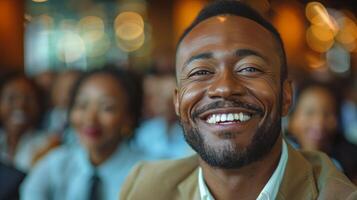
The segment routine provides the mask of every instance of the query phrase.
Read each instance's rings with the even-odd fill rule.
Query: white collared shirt
[[[82,146],[73,144],[72,146],[63,146],[53,151],[37,164],[37,165],[25,179],[21,187],[21,200],[45,200],[49,199],[56,200],[87,200],[90,193],[91,181],[94,171],[94,169],[90,161],[88,153]],[[96,167],[96,171],[101,181],[101,200],[107,200],[118,199],[121,186],[133,166],[140,160],[147,160],[146,155],[136,151],[135,149],[131,149],[127,141],[123,141],[112,155],[103,163]]]
[[[276,199],[277,194],[284,175],[285,169],[287,163],[288,157],[287,143],[283,140],[282,145],[282,151],[278,166],[277,167],[265,186],[264,187],[260,193],[257,199],[258,200],[272,200]],[[200,200],[215,200],[212,196],[205,183],[201,167],[199,167],[198,178],[199,189],[200,195]]]

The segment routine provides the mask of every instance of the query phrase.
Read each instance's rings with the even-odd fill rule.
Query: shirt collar
[[[90,174],[97,173],[98,176],[102,178],[105,177],[110,177],[110,174],[114,171],[118,169],[118,163],[125,163],[125,159],[127,159],[128,158],[124,155],[130,155],[129,148],[129,147],[126,140],[123,140],[116,148],[116,149],[110,157],[101,164],[99,166],[95,167],[91,164],[88,151],[83,147],[79,145],[78,149],[77,160],[82,172],[86,174]]]
[[[285,169],[287,163],[288,157],[288,151],[286,142],[283,139],[282,146],[282,151],[278,166],[277,167],[273,173],[271,177],[260,193],[257,199],[258,200],[271,200],[276,199],[277,194],[284,175]],[[198,176],[198,180],[200,196],[200,200],[214,200],[214,199],[207,187],[205,183],[201,167],[199,167]]]

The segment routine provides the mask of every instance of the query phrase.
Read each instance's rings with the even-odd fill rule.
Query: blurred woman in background
[[[1,124],[0,143],[0,157],[3,162],[12,164],[17,168],[25,172],[30,169],[34,155],[45,141],[44,133],[42,134],[37,130],[41,115],[42,115],[41,104],[41,97],[38,86],[23,74],[19,73],[14,73],[6,76],[2,81],[0,88],[0,120]]]
[[[337,103],[333,94],[325,87],[321,85],[309,85],[302,89],[301,90],[296,102],[296,106],[291,114],[289,118],[289,133],[295,138],[302,149],[309,150],[317,150],[322,151],[328,154],[331,154],[333,145],[337,132],[338,124]]]
[[[107,68],[95,70],[84,74],[75,85],[71,100],[69,111],[71,123],[78,137],[80,145],[63,146],[55,150],[38,163],[35,168],[25,180],[21,192],[22,199],[40,200],[44,199],[48,200],[55,199],[74,199],[78,200],[91,199],[118,199],[120,187],[126,176],[135,163],[146,158],[142,153],[134,150],[128,145],[129,139],[138,124],[141,112],[142,98],[142,87],[136,76],[128,71],[105,67]]]
[[[305,150],[310,150],[321,151],[329,155],[332,159],[337,167],[343,170],[352,180],[356,175],[356,159],[355,154],[357,150],[355,146],[347,141],[344,137],[339,126],[340,117],[340,108],[338,91],[334,90],[331,86],[323,84],[310,82],[305,84],[300,87],[296,100],[295,106],[289,117],[288,134],[289,141],[296,147]]]

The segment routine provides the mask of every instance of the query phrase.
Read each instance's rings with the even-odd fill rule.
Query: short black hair
[[[203,21],[209,18],[221,15],[225,15],[225,14],[238,16],[246,18],[254,21],[259,24],[272,33],[273,36],[276,40],[279,46],[279,50],[281,65],[281,81],[284,81],[288,77],[286,55],[281,37],[279,33],[272,24],[263,17],[256,11],[252,8],[245,4],[236,0],[218,0],[211,3],[202,9],[198,15],[188,28],[184,31],[179,40],[177,44],[177,50],[182,41],[187,35],[195,27]]]
[[[142,79],[141,75],[135,72],[119,67],[109,64],[108,64],[100,68],[94,69],[83,73],[75,83],[72,89],[70,98],[69,111],[69,115],[74,107],[76,97],[78,93],[81,86],[86,80],[94,75],[101,74],[109,75],[115,79],[125,91],[128,98],[128,112],[132,113],[133,127],[130,127],[134,129],[138,127],[141,119],[142,114],[143,94]]]

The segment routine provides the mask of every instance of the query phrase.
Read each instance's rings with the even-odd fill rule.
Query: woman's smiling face
[[[337,133],[337,127],[338,123],[337,116],[337,108],[336,101],[333,95],[326,89],[322,87],[318,86],[311,86],[302,92],[299,98],[297,103],[296,108],[290,119],[290,123],[289,130],[297,139],[303,149],[310,150],[319,150],[324,151],[328,153],[330,149],[334,139]]]
[[[128,98],[127,93],[116,79],[108,74],[101,73],[92,75],[82,82],[76,95],[73,107],[70,114],[71,116],[71,122],[79,136],[81,143],[88,149],[104,150],[107,148],[114,148],[125,136],[123,134],[123,130],[128,130],[131,123],[131,113],[128,113]]]

